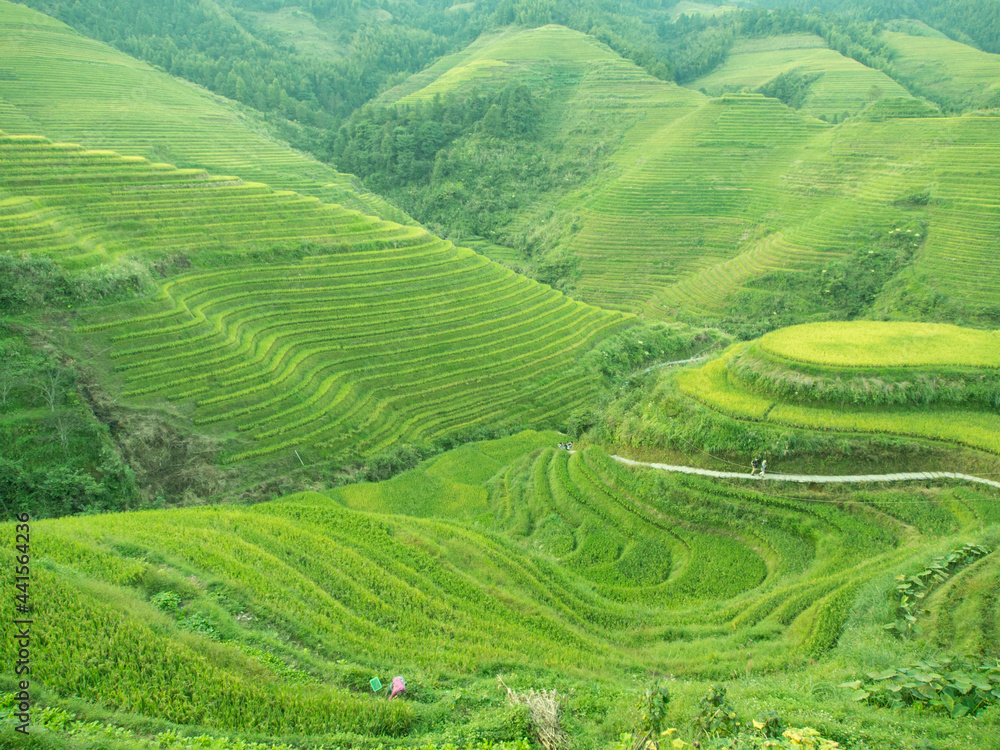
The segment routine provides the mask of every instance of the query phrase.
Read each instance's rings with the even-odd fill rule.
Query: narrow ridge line
[[[827,475],[767,474],[765,479],[777,481],[786,481],[802,483],[844,483],[908,481],[947,478],[957,479],[986,485],[1000,489],[1000,482],[970,475],[948,472],[913,472],[879,475]],[[612,454],[611,458],[626,465],[643,466],[666,471],[719,478],[746,479],[761,479],[762,477],[742,472],[733,472],[717,471],[693,467],[636,461]]]

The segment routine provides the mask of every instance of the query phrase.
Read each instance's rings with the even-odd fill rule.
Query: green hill
[[[279,452],[302,461],[315,448],[318,458],[367,456],[405,442],[421,442],[475,426],[552,424],[597,392],[597,379],[577,362],[595,342],[622,327],[628,319],[574,301],[420,229],[381,221],[287,191],[117,155],[23,136],[0,136],[0,152],[7,167],[2,177],[4,242],[9,251],[49,255],[65,266],[110,263],[123,256],[143,261],[184,257],[193,270],[165,281],[153,297],[87,311],[68,344],[89,360],[97,350],[109,351],[117,391],[128,403],[161,406],[167,398],[184,412],[185,422],[227,437],[229,462]]]
[[[999,146],[993,58],[906,21],[885,27],[856,18],[683,3],[640,11],[638,2],[377,3],[340,0],[172,0],[128,18],[145,0],[30,0],[90,29],[109,13],[107,34],[178,70],[261,107],[256,113],[129,57],[23,6],[0,0],[0,511],[0,576],[0,660],[31,659],[30,696],[7,667],[0,674],[0,747],[72,750],[652,750],[658,747],[757,750],[976,750],[992,746],[1000,726],[998,491],[955,473],[994,477],[1000,469]],[[769,477],[688,475],[666,464],[746,471],[751,456],[769,459]],[[275,140],[276,123],[379,190]],[[923,478],[841,483],[842,474],[913,472]],[[482,31],[476,42],[408,78],[415,65]],[[549,708],[566,739],[541,740],[539,705]],[[30,617],[30,646],[7,636],[7,624]],[[17,733],[19,706],[31,699],[32,734]],[[377,691],[399,674],[408,682],[399,700]],[[783,472],[832,475],[812,484],[780,481]],[[357,102],[382,94],[341,122],[347,95]]]
[[[446,232],[449,223],[520,252],[522,266],[589,302],[659,318],[679,317],[720,325],[748,337],[795,322],[874,315],[991,326],[999,319],[991,290],[996,283],[989,243],[996,230],[991,202],[996,118],[974,116],[946,117],[883,73],[843,56],[809,33],[742,39],[719,70],[690,84],[714,93],[730,88],[754,88],[779,96],[795,94],[799,111],[776,99],[741,93],[710,100],[649,76],[580,33],[556,26],[486,35],[465,51],[448,57],[384,96],[381,101],[426,112],[437,95],[459,101],[475,92],[524,84],[534,95],[540,117],[531,138],[489,138],[478,125],[426,162],[426,176],[392,191],[399,201]],[[988,55],[949,41],[955,61],[986,71]],[[898,73],[918,91],[932,79]],[[496,249],[497,259],[518,263],[510,250]],[[907,35],[887,31],[883,37],[897,45]],[[375,123],[388,134],[392,119]],[[487,216],[466,227],[466,216]],[[840,123],[833,129],[811,115]],[[458,202],[466,210],[448,212]],[[957,67],[953,80],[965,80]]]
[[[772,98],[734,95],[706,104],[648,137],[641,157],[633,156],[620,178],[595,187],[595,194],[581,206],[582,228],[567,244],[581,260],[581,277],[578,286],[582,297],[607,306],[630,309],[658,296],[671,282],[728,258],[752,228],[751,219],[777,207],[776,183],[794,152],[809,141],[811,133],[824,128],[818,121],[807,121]]]
[[[560,263],[558,249],[579,226],[579,206],[620,170],[630,156],[635,159],[651,136],[704,102],[703,95],[655,78],[588,35],[561,26],[547,25],[531,29],[514,29],[484,36],[462,52],[449,56],[380,97],[378,104],[391,108],[376,119],[362,110],[349,127],[351,145],[340,152],[345,164],[365,174],[423,220],[454,234],[488,235],[493,243],[513,247],[537,270]],[[381,139],[400,131],[397,112],[426,113],[446,104],[456,111],[455,135],[417,176],[375,157],[370,168],[350,153],[386,151],[369,133]],[[478,113],[479,123],[462,125],[474,112],[477,94],[503,98],[503,92],[521,86],[531,95],[530,132],[514,136],[492,133],[483,122],[486,112]],[[420,121],[395,148],[408,150],[436,125]],[[567,283],[574,275],[560,268],[555,275],[538,272],[539,278]]]
[[[893,618],[894,575],[915,572],[963,540],[995,539],[1000,521],[993,498],[963,487],[915,492],[880,490],[830,495],[706,481],[625,468],[594,447],[572,454],[554,449],[555,433],[525,433],[511,438],[463,447],[383,484],[366,484],[322,494],[308,493],[249,508],[215,507],[33,523],[34,680],[51,696],[79,696],[73,711],[118,710],[116,722],[142,722],[145,734],[172,729],[282,740],[296,735],[368,748],[402,735],[410,747],[435,741],[516,740],[528,725],[501,707],[496,675],[518,690],[556,687],[580,747],[607,747],[636,720],[629,708],[651,672],[672,674],[669,723],[693,738],[694,703],[712,681],[727,680],[741,718],[773,710],[794,726],[810,725],[834,740],[883,747],[954,732],[948,718],[928,712],[893,712],[860,702],[838,683],[894,666],[920,647],[897,640],[881,626]],[[988,648],[997,613],[983,584],[997,573],[990,554],[927,602],[933,633],[962,632],[970,658]],[[389,703],[370,695],[368,679],[405,674],[408,700]],[[995,726],[989,716],[965,726],[955,747],[980,747]],[[973,597],[945,628],[938,627],[958,589]],[[2,566],[8,586],[13,565]],[[11,658],[9,639],[0,647]]]
[[[756,88],[764,85],[783,74],[796,73],[809,81],[797,107],[805,113],[831,121],[856,113],[867,105],[874,97],[909,98],[912,94],[884,73],[867,67],[829,48],[821,37],[809,34],[792,34],[740,41],[730,52],[725,64],[708,75],[685,85],[715,95],[745,87]]]
[[[181,167],[203,169],[291,190],[396,221],[411,221],[399,210],[357,185],[347,176],[275,140],[254,112],[169,75],[96,41],[86,38],[54,19],[7,0],[0,0],[0,45],[4,50],[0,79],[0,129],[10,134],[44,135],[55,140],[82,144],[90,148],[107,149]]]
[[[910,82],[924,95],[950,108],[957,109],[996,107],[1000,101],[1000,55],[987,53],[953,40],[937,36],[916,36],[894,31],[885,31],[884,37],[895,53],[893,67],[901,81]]]

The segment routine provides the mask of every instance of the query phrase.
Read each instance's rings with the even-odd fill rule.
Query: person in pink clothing
[[[404,678],[401,676],[395,676],[391,683],[391,692],[388,698],[391,700],[397,696],[405,692],[406,687]]]

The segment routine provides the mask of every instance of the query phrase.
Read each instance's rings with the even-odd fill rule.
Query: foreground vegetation
[[[279,743],[305,733],[326,746],[416,745],[530,739],[532,720],[495,690],[498,673],[513,690],[554,689],[561,694],[563,727],[581,747],[604,747],[642,726],[636,702],[653,674],[670,675],[664,724],[689,741],[752,731],[752,720],[777,711],[786,726],[809,726],[846,747],[911,747],[918,737],[959,737],[957,747],[980,747],[994,729],[995,710],[956,720],[942,713],[896,709],[892,714],[838,686],[936,652],[976,661],[996,649],[992,581],[998,573],[991,553],[956,568],[922,604],[919,635],[894,636],[896,575],[917,573],[940,554],[966,541],[994,548],[1000,533],[995,497],[964,486],[810,490],[723,483],[626,468],[593,446],[572,454],[555,448],[559,433],[530,433],[462,447],[391,479],[247,507],[195,508],[36,522],[32,525],[35,679],[52,703],[106,723],[123,723],[134,739],[169,731]],[[406,675],[406,698],[389,702],[370,695],[369,678]],[[725,684],[729,694],[698,703],[715,683]]]

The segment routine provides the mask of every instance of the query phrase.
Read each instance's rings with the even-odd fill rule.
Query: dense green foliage
[[[770,394],[776,398],[804,403],[827,403],[876,406],[900,405],[961,404],[995,409],[1000,407],[1000,378],[992,371],[957,369],[875,369],[825,370],[818,368],[789,366],[787,362],[776,361],[752,347],[730,362],[729,371],[735,380],[758,392]]]
[[[329,127],[371,98],[396,75],[416,72],[442,53],[474,38],[477,27],[467,25],[465,13],[447,13],[445,4],[410,3],[407,24],[368,24],[359,20],[359,3],[310,3],[306,8],[320,20],[332,19],[338,40],[352,51],[350,56],[339,60],[301,54],[259,24],[250,10],[270,10],[285,5],[294,7],[300,4],[234,0],[222,5],[207,5],[189,0],[150,3],[143,0],[62,3],[51,0],[33,0],[27,4],[125,52],[249,106],[319,128]]]
[[[960,41],[973,44],[986,51],[1000,53],[1000,13],[994,0],[774,0],[764,4],[774,6],[797,6],[810,9],[818,8],[828,12],[868,20],[906,18],[918,19]]]
[[[389,197],[438,232],[455,236],[495,236],[509,225],[516,212],[529,206],[530,197],[545,193],[557,185],[565,189],[571,174],[555,166],[561,162],[570,167],[549,142],[538,142],[547,105],[522,84],[512,82],[499,89],[460,97],[452,93],[403,107],[371,105],[359,111],[338,131],[331,150],[339,168],[362,175],[366,188]],[[550,284],[568,275],[564,272],[548,276],[543,272],[535,277]],[[526,244],[506,240],[530,252]]]
[[[767,83],[759,87],[755,91],[765,96],[775,98],[794,109],[801,109],[810,85],[819,75],[806,76],[794,71],[786,73],[782,73]]]
[[[972,563],[994,551],[982,545],[967,544],[950,552],[946,555],[936,558],[924,569],[912,575],[897,575],[896,580],[895,595],[897,599],[897,621],[886,625],[886,629],[903,636],[922,632],[917,622],[920,616],[929,612],[925,607],[928,601],[928,596],[938,586]]]
[[[524,86],[511,83],[502,90],[482,96],[475,92],[466,100],[460,101],[453,95],[443,100],[438,96],[428,106],[418,101],[414,108],[368,107],[341,128],[333,145],[333,156],[342,168],[365,176],[368,186],[380,192],[390,192],[393,187],[412,182],[430,184],[432,172],[445,170],[436,160],[447,160],[447,152],[438,155],[461,136],[479,131],[484,137],[529,140],[536,134],[538,111],[530,91]]]
[[[893,615],[894,574],[926,565],[933,553],[957,539],[995,536],[1000,517],[990,495],[964,488],[857,492],[789,490],[628,469],[594,447],[570,453],[554,448],[557,433],[525,433],[444,453],[387,482],[351,485],[324,495],[307,493],[248,508],[221,507],[106,515],[32,523],[37,684],[56,694],[78,696],[78,711],[117,710],[143,725],[147,737],[175,730],[275,743],[310,733],[314,745],[377,747],[380,734],[399,735],[402,747],[516,741],[531,731],[524,714],[507,706],[496,686],[497,674],[517,690],[557,689],[565,729],[583,748],[609,747],[625,733],[672,728],[671,738],[712,746],[718,737],[738,738],[750,748],[769,732],[798,748],[774,713],[849,746],[904,746],[915,736],[949,731],[948,719],[901,713],[890,728],[875,719],[882,709],[862,703],[833,685],[902,660],[912,650],[882,627]],[[673,700],[635,709],[649,669],[676,676],[667,683]],[[391,703],[370,694],[369,678],[406,674],[407,695]],[[821,696],[795,700],[771,692],[777,679],[789,695],[819,679]],[[990,720],[963,728],[971,748],[995,727]],[[996,615],[988,611],[968,627],[988,637]],[[148,700],[150,684],[161,698]]]
[[[879,298],[904,269],[909,266],[920,243],[919,237],[925,236],[926,228],[919,224],[915,230],[880,232],[870,231],[851,238],[855,248],[850,254],[830,260],[804,274],[791,271],[776,270],[756,278],[729,301],[718,324],[742,338],[753,338],[772,330],[815,316],[838,320],[852,320],[872,315]]]
[[[631,327],[620,333],[604,340],[586,355],[585,365],[599,374],[606,385],[615,386],[632,376],[638,375],[643,368],[651,369],[665,360],[677,360],[701,355],[704,351],[726,345],[730,341],[716,330],[691,328],[682,324],[654,324]]]
[[[129,509],[137,506],[139,497],[133,470],[124,463],[115,448],[107,427],[99,423],[78,397],[75,371],[58,360],[51,350],[48,357],[42,356],[20,336],[0,338],[0,513],[6,519],[24,511],[40,517]]]
[[[1000,667],[994,662],[971,664],[961,659],[946,659],[942,661],[922,661],[902,667],[867,674],[869,680],[849,683],[844,686],[855,688],[855,700],[866,700],[875,705],[894,708],[914,706],[945,712],[953,718],[976,715],[980,711],[1000,702]]]

